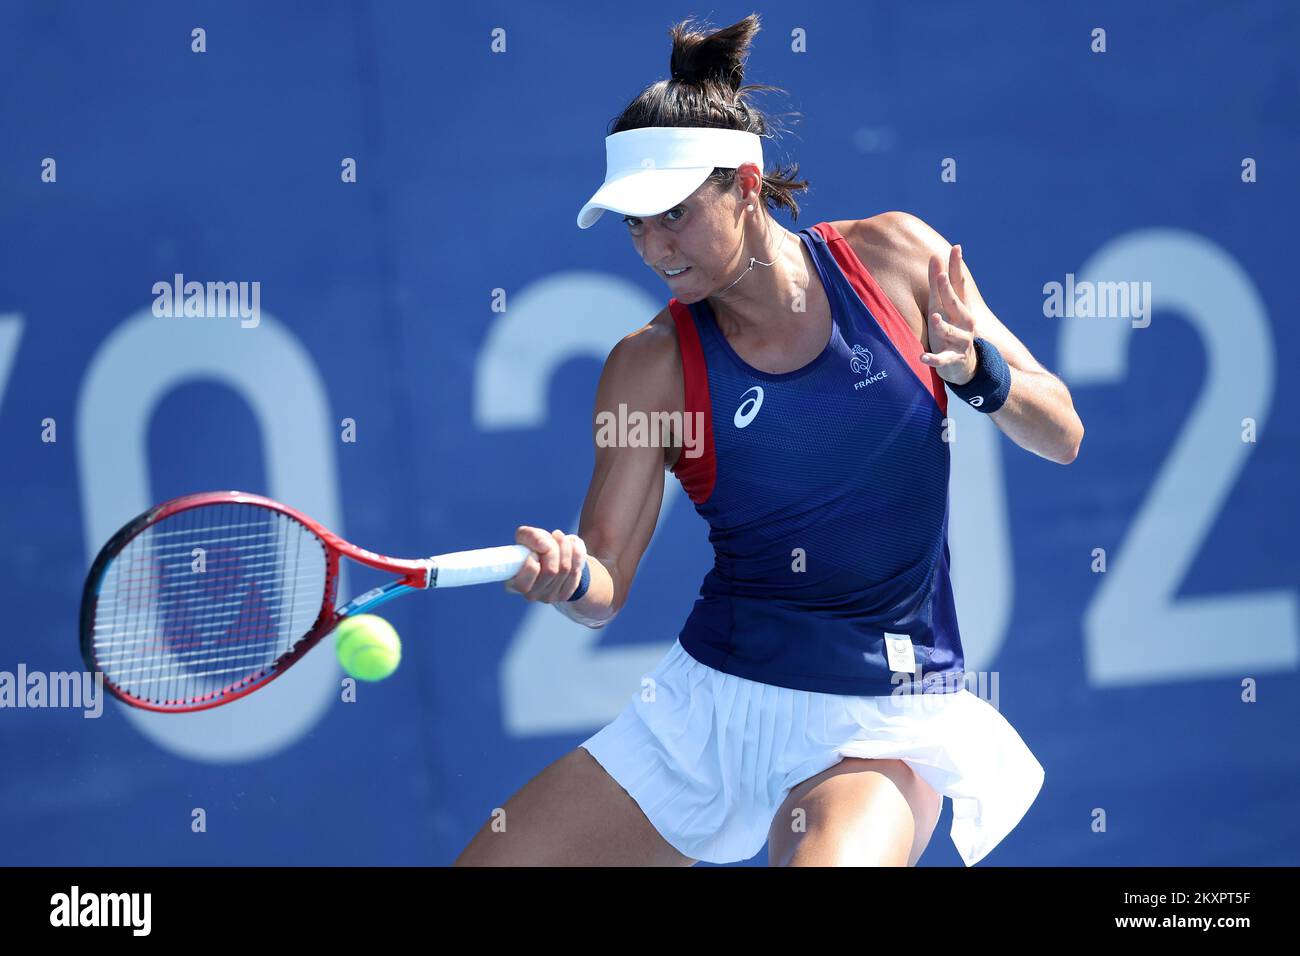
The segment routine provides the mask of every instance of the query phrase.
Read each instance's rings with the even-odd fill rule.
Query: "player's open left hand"
[[[946,267],[939,255],[931,255],[929,266],[929,301],[927,317],[929,352],[922,352],[922,361],[934,369],[941,378],[954,385],[964,385],[972,379],[977,367],[977,356],[973,343],[976,336],[974,315],[967,302],[960,245],[953,245]]]

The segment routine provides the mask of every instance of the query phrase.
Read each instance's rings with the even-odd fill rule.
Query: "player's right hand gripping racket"
[[[189,712],[226,704],[260,688],[284,672],[348,616],[363,613],[392,598],[420,589],[453,587],[508,580],[516,574],[532,551],[520,544],[448,553],[422,559],[398,559],[378,555],[346,542],[304,514],[263,496],[227,491],[187,495],[162,503],[127,523],[100,551],[85,582],[80,615],[80,644],[86,667],[103,672],[105,684],[116,697],[133,706],[161,712]],[[399,577],[336,607],[339,562],[343,556]],[[569,600],[578,600],[587,590],[590,569],[584,564],[580,583]]]

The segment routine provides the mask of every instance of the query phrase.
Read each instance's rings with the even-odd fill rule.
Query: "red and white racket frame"
[[[513,545],[459,552],[422,559],[401,559],[378,554],[349,543],[304,513],[265,496],[235,491],[192,493],[161,503],[128,522],[103,547],[93,563],[84,587],[80,612],[80,646],[84,663],[91,672],[102,670],[95,657],[93,638],[98,596],[108,565],[132,540],[148,528],[180,512],[217,504],[250,504],[283,514],[304,526],[324,543],[326,555],[325,584],[321,610],[309,631],[286,652],[258,672],[194,700],[157,703],[139,697],[117,686],[105,675],[104,684],[115,697],[137,708],[166,713],[191,712],[223,705],[265,686],[285,671],[338,626],[345,618],[366,612],[387,601],[414,590],[467,585],[512,578],[530,554],[529,548]],[[336,608],[340,557],[399,576],[396,580],[364,593]]]

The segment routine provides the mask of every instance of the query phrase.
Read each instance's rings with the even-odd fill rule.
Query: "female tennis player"
[[[608,209],[621,214],[637,256],[669,286],[669,307],[611,350],[598,384],[596,412],[666,413],[676,423],[671,447],[648,441],[626,448],[597,437],[594,473],[576,535],[523,525],[515,540],[536,552],[506,587],[594,628],[605,625],[623,608],[660,511],[665,469],[672,471],[709,525],[716,561],[677,640],[618,717],[531,780],[474,837],[456,864],[682,865],[750,859],[766,844],[772,865],[914,865],[932,836],[945,794],[953,803],[952,838],[966,866],[980,861],[1017,824],[1039,793],[1045,772],[1007,720],[963,685],[963,656],[949,576],[947,390],[985,414],[1019,446],[1064,465],[1075,458],[1084,432],[1065,385],[1046,370],[986,306],[958,248],[911,214],[891,212],[788,232],[770,214],[777,205],[797,216],[798,167],[766,173],[761,145],[770,123],[750,102],[742,85],[744,58],[760,24],[753,15],[710,35],[692,29],[689,19],[673,28],[672,78],[650,86],[624,111],[606,140],[607,178],[578,216],[586,229]]]

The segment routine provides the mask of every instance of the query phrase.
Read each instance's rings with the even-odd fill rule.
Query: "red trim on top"
[[[701,504],[711,496],[716,480],[716,457],[711,422],[711,405],[707,369],[701,342],[689,308],[673,297],[668,304],[676,327],[682,361],[685,401],[684,416],[700,411],[703,424],[703,451],[698,457],[688,457],[684,446],[672,470],[694,503]],[[699,440],[698,432],[694,437]]]
[[[856,253],[851,244],[828,222],[822,222],[811,227],[823,237],[841,269],[861,299],[912,370],[931,394],[942,413],[947,415],[947,394],[944,383],[935,370],[921,361],[923,346],[897,308]]]

